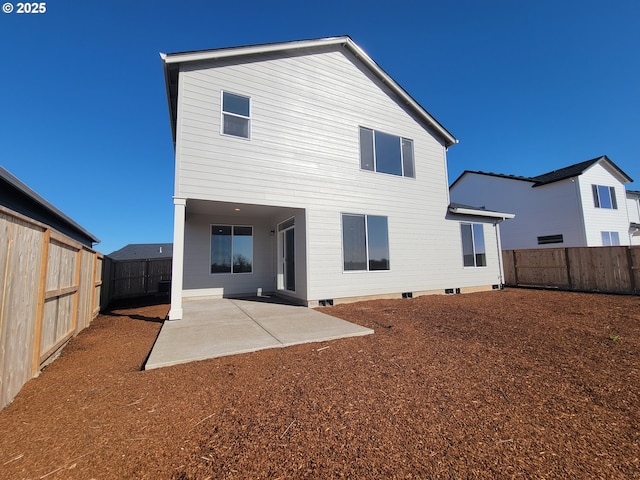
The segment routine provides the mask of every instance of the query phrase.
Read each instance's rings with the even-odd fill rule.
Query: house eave
[[[0,179],[7,183],[21,194],[48,212],[51,216],[55,217],[70,228],[88,239],[94,243],[100,243],[100,239],[91,233],[37,193],[0,165]]]
[[[478,216],[492,218],[498,218],[504,220],[511,219],[515,218],[515,214],[503,212],[489,211],[484,209],[468,207],[450,205],[448,209],[450,213],[455,214],[473,216]]]

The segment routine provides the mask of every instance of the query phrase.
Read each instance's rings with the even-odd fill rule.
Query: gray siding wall
[[[502,248],[506,250],[517,249],[569,247],[574,246],[586,246],[578,189],[577,185],[570,180],[566,180],[533,188],[531,182],[478,174],[468,173],[453,186],[450,193],[452,201],[475,206],[482,206],[491,210],[514,213],[516,218],[501,224]],[[564,243],[556,244],[538,245],[536,237],[563,234]]]
[[[445,219],[449,202],[445,150],[442,143],[391,97],[386,88],[354,62],[350,55],[341,51],[319,51],[312,55],[282,58],[266,58],[246,63],[209,64],[183,70],[180,79],[177,143],[176,197],[301,208],[306,210],[304,243],[307,268],[297,276],[298,283],[306,277],[305,293],[297,293],[308,300],[329,298],[496,284],[499,277],[496,245],[492,225],[485,227],[489,268],[463,268],[459,221]],[[344,273],[342,269],[342,239],[341,212],[388,216],[391,271]],[[416,179],[359,170],[359,125],[413,139]],[[221,135],[221,90],[251,97],[251,140]],[[196,247],[199,254],[185,263],[185,289],[209,288],[210,280],[201,273],[209,240],[206,228],[211,220],[189,220],[186,250]],[[265,277],[257,276],[253,286],[264,285],[268,280],[265,266]]]

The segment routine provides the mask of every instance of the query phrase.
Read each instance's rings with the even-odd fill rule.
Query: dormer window
[[[361,169],[400,176],[415,178],[415,173],[413,149],[413,140],[382,132],[364,127],[360,127],[360,151]]]
[[[250,138],[250,97],[243,96],[223,91],[222,94],[222,134],[245,138]]]

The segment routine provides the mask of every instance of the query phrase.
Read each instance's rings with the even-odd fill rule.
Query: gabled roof
[[[588,169],[595,164],[601,162],[606,163],[624,179],[623,183],[629,183],[634,181],[612,161],[606,155],[585,161],[556,170],[532,177],[509,175],[498,173],[490,173],[479,171],[466,170],[451,184],[450,189],[466,174],[471,173],[476,174],[529,182],[533,183],[532,187],[535,187],[552,183],[581,175]]]
[[[176,138],[178,75],[181,64],[232,58],[253,61],[258,56],[275,53],[285,54],[290,53],[300,54],[321,47],[333,47],[337,49],[343,48],[350,52],[367,68],[387,86],[399,99],[404,104],[439,135],[446,147],[455,144],[459,141],[415,100],[353,41],[349,36],[342,36],[316,39],[254,45],[166,54],[160,54],[163,63],[174,145]]]
[[[93,242],[99,244],[100,240],[77,223],[9,172],[4,167],[0,166],[0,204],[21,214],[54,228],[85,245],[91,247]]]
[[[603,156],[582,162],[534,177],[530,178],[537,183],[533,186],[537,186],[551,183],[573,177],[579,176],[596,163],[605,162],[609,164],[618,174],[628,182],[634,181],[605,155]]]
[[[117,261],[134,260],[159,259],[170,259],[173,255],[173,243],[152,243],[150,244],[129,244],[122,248],[107,255],[113,260]]]

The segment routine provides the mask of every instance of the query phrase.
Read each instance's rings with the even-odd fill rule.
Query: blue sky
[[[1,73],[0,84],[0,164],[103,241],[96,249],[107,254],[129,243],[171,242],[172,238],[173,149],[159,52],[171,52],[342,35],[349,34],[374,60],[461,141],[447,153],[450,182],[466,169],[529,175],[536,175],[605,154],[636,181],[627,188],[640,190],[640,0],[560,0],[516,1],[472,0],[375,2],[342,0],[252,1],[135,1],[57,0],[46,2],[45,14],[0,14]]]

